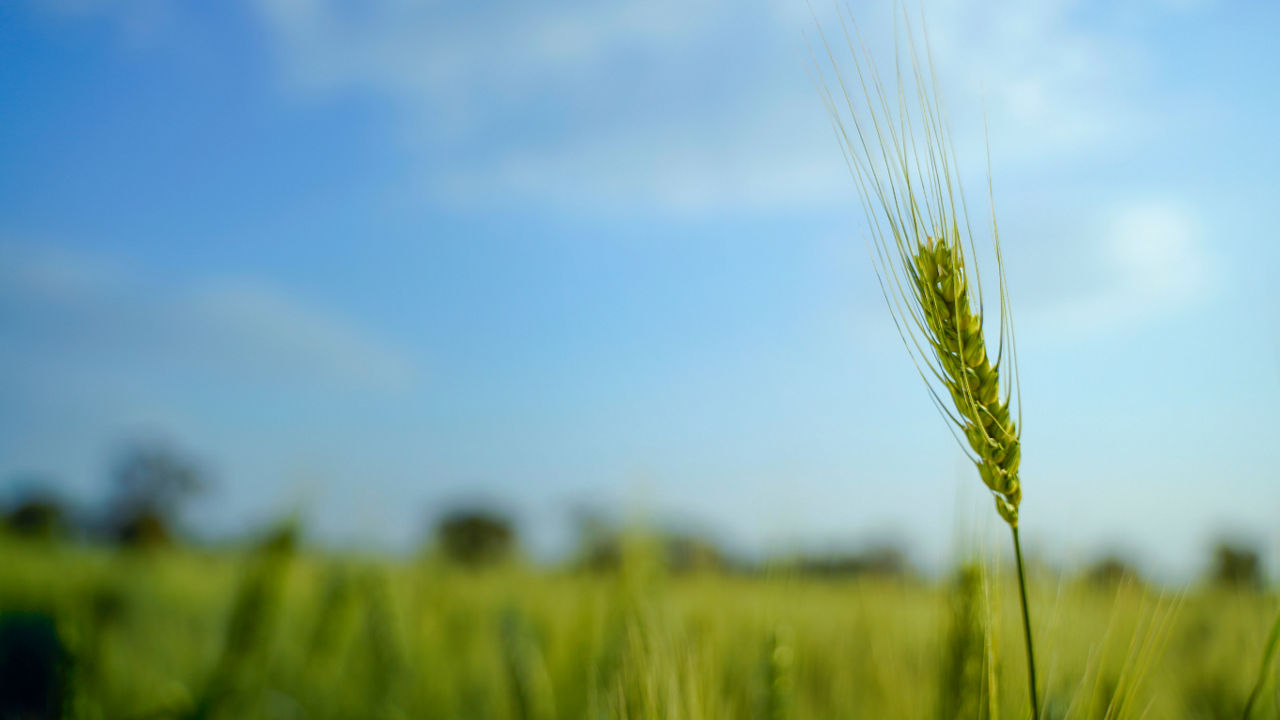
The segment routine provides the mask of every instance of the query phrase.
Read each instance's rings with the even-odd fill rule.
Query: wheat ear
[[[824,63],[809,45],[818,74],[814,77],[855,184],[871,230],[869,248],[883,294],[898,332],[935,405],[994,498],[997,511],[1011,528],[1017,564],[1033,718],[1039,715],[1024,568],[1018,530],[1020,499],[1020,397],[1012,319],[989,174],[987,188],[992,210],[989,230],[995,263],[999,321],[994,354],[988,351],[981,278],[972,228],[941,101],[925,30],[923,61],[906,11],[900,14],[906,29],[906,68],[895,28],[894,87],[887,88],[853,20],[838,9],[842,34],[856,72],[856,86],[846,81],[822,27],[816,27]],[[826,65],[834,71],[834,85],[826,82]]]

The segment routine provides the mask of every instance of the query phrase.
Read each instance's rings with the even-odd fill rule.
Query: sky
[[[942,565],[963,548],[1006,542],[988,496],[936,413],[893,328],[866,251],[868,228],[810,72],[815,18],[802,0],[479,3],[325,0],[26,0],[0,4],[0,490],[12,494],[36,476],[86,505],[108,494],[110,462],[129,442],[160,439],[201,462],[212,484],[184,513],[197,533],[226,537],[295,511],[322,542],[406,550],[420,542],[432,518],[462,502],[488,501],[513,516],[535,554],[553,558],[571,545],[573,519],[586,510],[697,527],[746,554],[884,540],[902,541],[921,565]],[[1074,1],[936,0],[922,6],[962,172],[980,186],[989,159],[1018,335],[1023,392],[1022,535],[1033,554],[1070,565],[1112,548],[1170,577],[1194,577],[1215,538],[1241,537],[1280,557],[1280,294],[1268,270],[1280,264],[1271,211],[1280,188],[1278,5],[1180,0]],[[878,58],[893,57],[893,5],[855,2],[849,6]],[[818,6],[816,21],[831,29],[836,10]]]

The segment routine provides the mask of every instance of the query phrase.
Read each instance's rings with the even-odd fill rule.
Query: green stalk
[[[1270,666],[1280,642],[1280,614],[1278,614],[1269,636],[1264,652],[1258,676],[1244,709],[1243,718],[1248,720],[1254,706],[1269,675]]]
[[[1011,525],[1018,575],[1026,655],[1027,659],[1029,693],[1033,720],[1037,720],[1040,716],[1037,690],[1037,686],[1032,637],[1026,588],[1025,573],[1017,525]],[[1273,631],[1273,646],[1275,638]],[[1280,623],[1276,626],[1280,630]]]

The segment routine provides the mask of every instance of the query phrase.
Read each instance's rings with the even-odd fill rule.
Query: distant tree
[[[67,536],[70,532],[73,519],[65,498],[54,489],[55,483],[48,477],[38,474],[18,475],[7,482],[13,490],[9,494],[9,501],[0,513],[0,527],[16,535],[34,538],[54,538]]]
[[[173,537],[170,521],[150,508],[137,508],[120,515],[113,530],[115,540],[123,545],[134,547],[151,547],[165,545],[172,543]]]
[[[436,528],[436,541],[446,557],[461,564],[475,566],[489,564],[509,557],[516,548],[517,537],[514,528],[508,519],[496,513],[482,509],[466,509],[452,512],[441,519]]]
[[[126,449],[113,472],[114,495],[111,505],[110,527],[115,539],[122,544],[135,546],[161,544],[171,541],[178,511],[185,500],[205,487],[203,475],[194,462],[167,446],[158,444],[138,444]]]
[[[622,565],[623,557],[623,550],[621,538],[614,536],[608,537],[598,537],[589,545],[585,545],[579,550],[578,565],[583,569],[602,572],[616,570]]]
[[[1259,554],[1255,549],[1236,543],[1222,542],[1214,547],[1214,558],[1210,571],[1210,580],[1219,585],[1229,587],[1255,589],[1262,586],[1262,569]]]
[[[878,545],[853,553],[803,556],[795,562],[795,570],[804,574],[835,577],[848,576],[905,577],[911,575],[911,567],[906,552],[901,548],[891,545]]]
[[[578,568],[596,571],[605,571],[617,569],[622,563],[623,550],[620,534],[613,522],[598,510],[586,507],[574,509],[573,520],[577,537],[577,546],[575,563]]]
[[[595,571],[613,571],[642,555],[661,564],[668,572],[681,573],[730,569],[732,564],[722,550],[711,538],[701,534],[673,529],[651,529],[628,534],[600,514],[590,511],[580,511],[576,519],[578,539],[577,564],[580,568]]]
[[[659,536],[667,569],[676,573],[698,572],[722,570],[730,566],[724,554],[712,539],[694,534],[672,532]]]
[[[1113,554],[1107,554],[1095,561],[1085,572],[1085,578],[1089,583],[1102,588],[1112,587],[1118,584],[1126,578],[1140,579],[1139,573],[1130,563],[1120,556]]]
[[[65,536],[69,530],[69,514],[62,498],[47,488],[45,482],[32,486],[17,501],[13,503],[4,515],[4,524],[11,533],[28,537],[51,538]]]

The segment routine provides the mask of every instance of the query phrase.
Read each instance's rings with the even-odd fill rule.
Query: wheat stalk
[[[1280,614],[1278,614],[1269,634],[1262,656],[1258,676],[1247,700],[1243,714],[1244,720],[1248,720],[1266,682],[1270,673],[1270,665],[1280,646]]]
[[[999,320],[994,354],[988,350],[981,276],[978,270],[976,244],[936,79],[926,31],[923,61],[907,13],[900,14],[906,29],[906,68],[895,28],[894,85],[887,88],[853,20],[840,11],[840,28],[856,71],[857,84],[847,83],[820,23],[817,29],[822,54],[834,73],[834,85],[827,83],[824,63],[809,45],[818,74],[815,79],[855,184],[871,230],[869,248],[881,288],[899,334],[934,403],[993,496],[998,513],[1011,528],[1018,571],[1033,718],[1039,715],[1024,568],[1018,532],[1021,489],[1018,473],[1021,453],[1020,397],[1014,335],[989,170],[987,189],[992,208],[989,231],[996,272]]]

